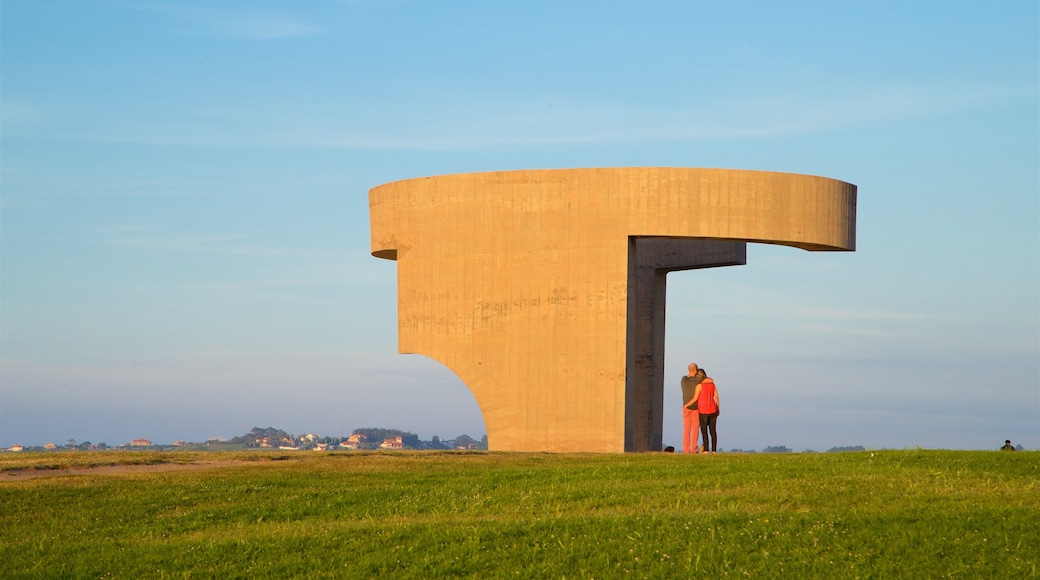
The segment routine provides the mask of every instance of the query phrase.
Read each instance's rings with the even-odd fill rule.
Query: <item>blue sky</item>
[[[157,442],[236,436],[256,426],[336,436],[364,426],[395,427],[429,436],[484,435],[480,412],[464,384],[432,359],[396,353],[395,264],[369,256],[367,190],[388,181],[435,174],[509,169],[655,165],[771,170],[827,176],[859,185],[858,246],[856,253],[818,253],[749,244],[747,266],[669,274],[665,443],[678,444],[681,428],[678,381],[691,359],[715,375],[724,409],[718,425],[722,449],[776,446],[820,450],[840,446],[996,449],[1007,437],[1032,449],[1040,447],[1040,21],[1036,2],[453,2],[449,1],[179,2],[5,0],[0,13],[0,172],[0,447],[86,440],[116,445],[142,436]]]

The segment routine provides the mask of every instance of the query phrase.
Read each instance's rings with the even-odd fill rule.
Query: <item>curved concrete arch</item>
[[[425,354],[451,369],[469,386],[483,412],[491,449],[618,452],[660,449],[663,408],[664,279],[668,271],[745,264],[747,241],[786,245],[811,251],[851,251],[855,249],[856,186],[817,176],[738,170],[648,167],[510,171],[436,176],[404,180],[375,187],[369,191],[372,255],[397,261],[399,352]]]

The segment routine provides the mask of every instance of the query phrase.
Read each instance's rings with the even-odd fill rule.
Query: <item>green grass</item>
[[[0,456],[0,470],[47,469],[45,478],[0,481],[0,577],[137,577],[522,578],[825,577],[854,578],[1036,578],[1040,546],[1040,454],[909,450],[826,454],[684,456],[680,454],[587,455],[407,452],[401,453],[56,453]],[[108,474],[68,474],[64,471],[97,465],[216,461],[236,462],[189,470]]]

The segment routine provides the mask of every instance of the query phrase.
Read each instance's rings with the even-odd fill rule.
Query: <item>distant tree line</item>
[[[770,446],[763,449],[761,453],[793,453],[792,449],[784,445],[779,445],[777,446]],[[865,451],[864,446],[842,446],[840,447],[833,447],[827,450],[827,452],[848,452]],[[747,450],[733,449],[732,452],[749,453],[754,453],[754,450]],[[816,451],[810,450],[805,451],[809,453],[813,453]]]
[[[247,446],[258,446],[258,442],[266,439],[273,444],[277,445],[281,442],[295,440],[292,435],[282,430],[271,427],[265,428],[254,427],[252,430],[242,435],[230,439],[228,443],[237,444],[243,444]]]

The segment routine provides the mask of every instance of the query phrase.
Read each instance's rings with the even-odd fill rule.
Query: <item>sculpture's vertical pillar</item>
[[[746,264],[746,245],[742,242],[646,237],[629,237],[629,261],[626,348],[625,435],[625,451],[657,451],[662,449],[664,405],[664,363],[666,292],[666,275],[670,271]]]

